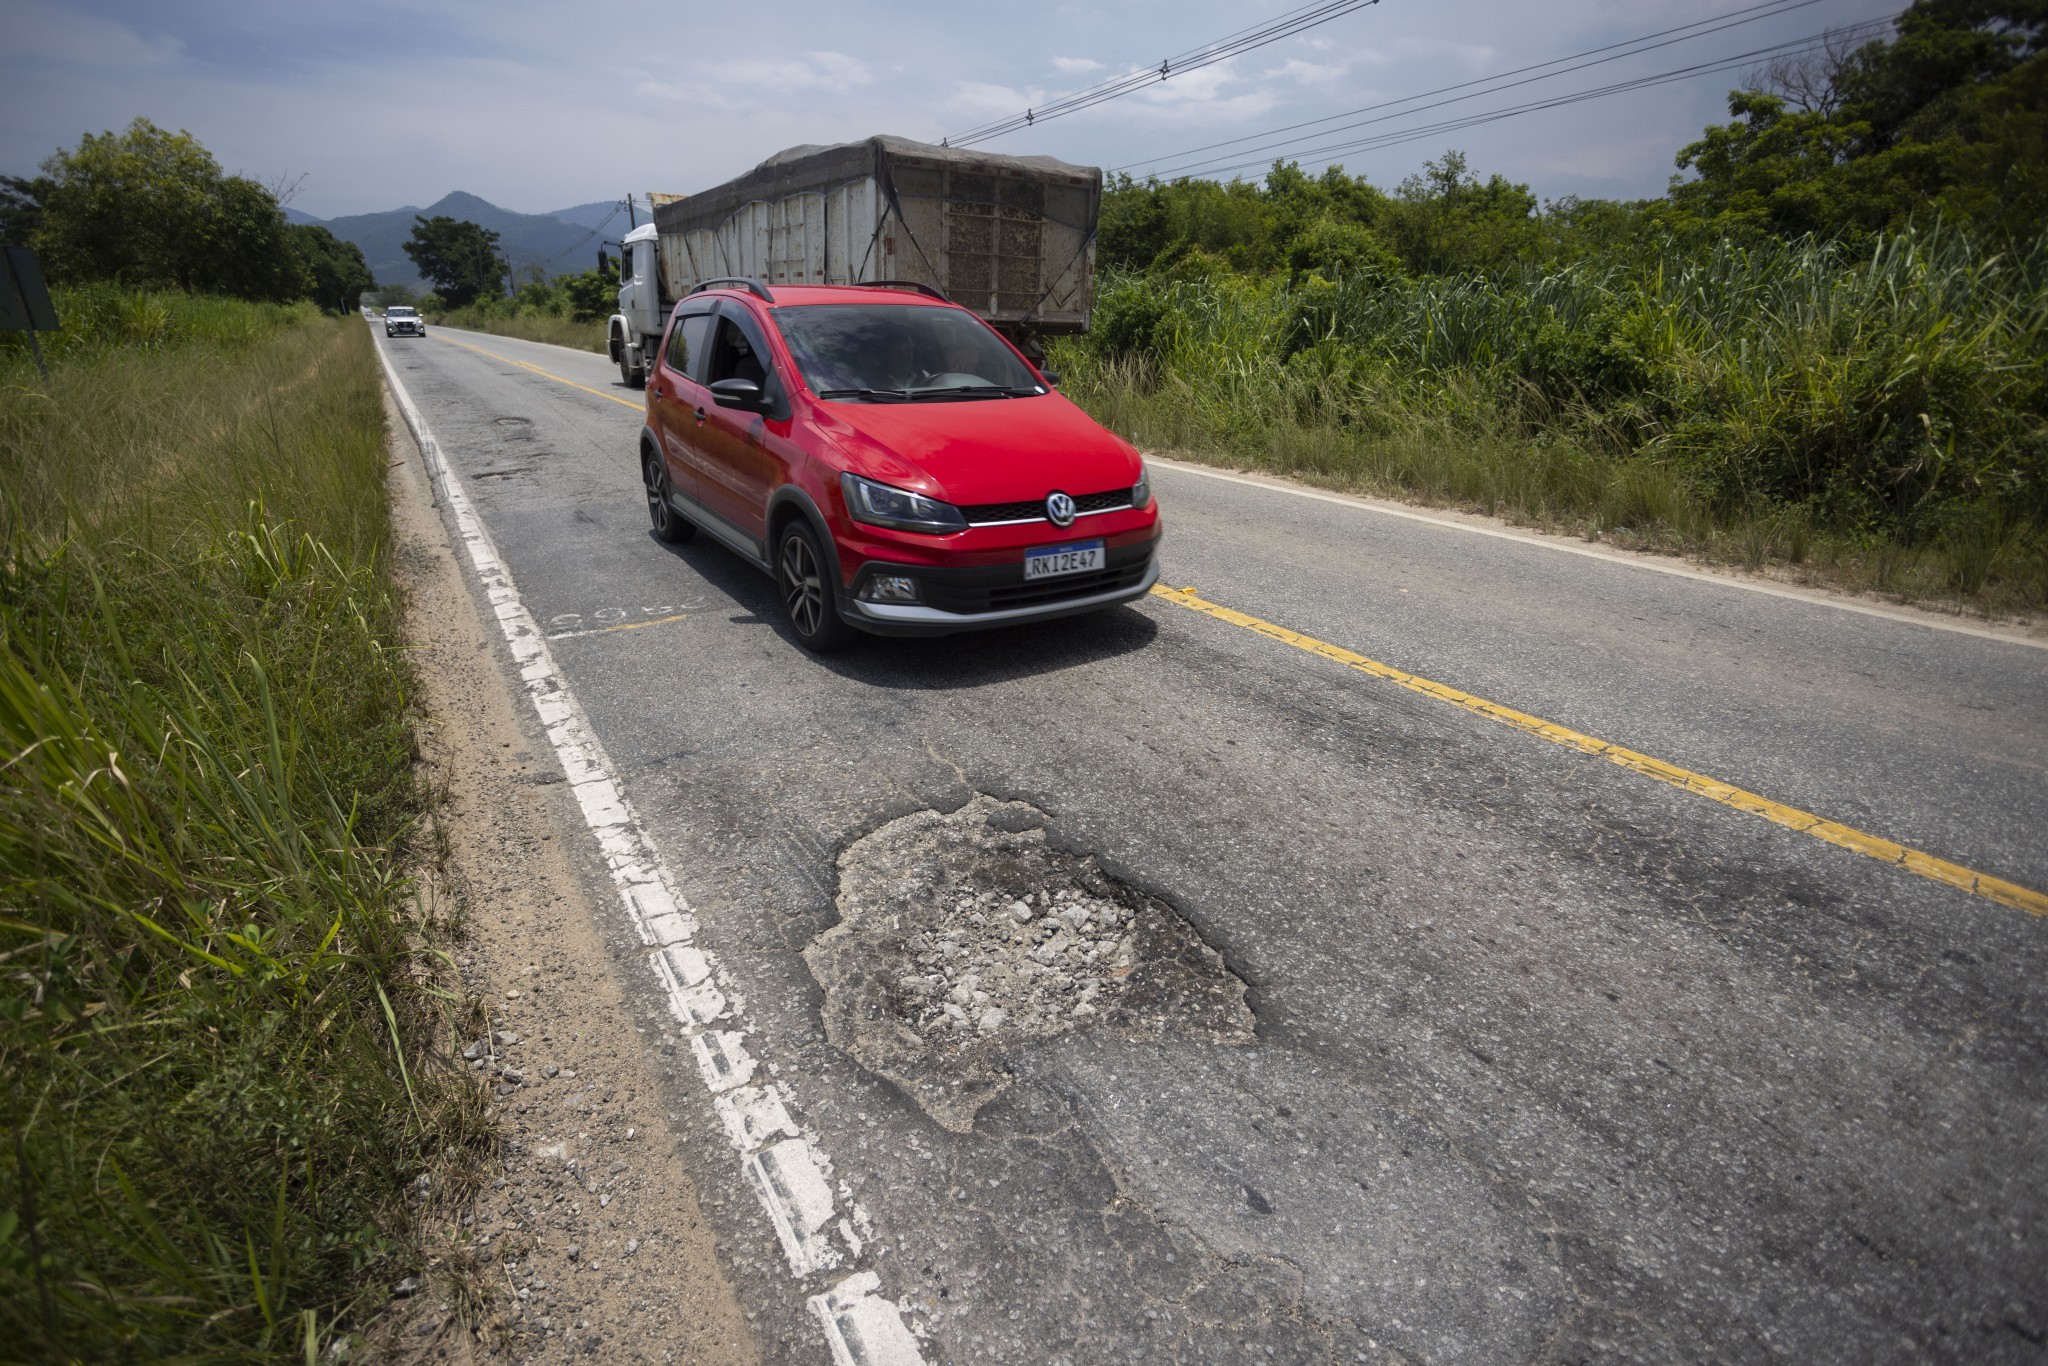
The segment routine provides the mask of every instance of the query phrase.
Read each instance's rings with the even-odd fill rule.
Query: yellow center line
[[[619,623],[603,627],[557,633],[545,638],[551,641],[637,629],[662,624],[672,623],[686,619],[688,612],[636,622]]]
[[[626,398],[576,382],[552,373],[530,363],[504,356],[470,344],[461,342],[436,332],[434,338],[523,369],[540,376],[582,391],[643,412],[645,403]]]
[[[2039,917],[2048,915],[2048,895],[1786,805],[1720,781],[1410,673],[1339,647],[1200,598],[1190,589],[1174,589],[1159,584],[1152,594],[1171,602],[1541,738],[1603,759],[1626,769],[1877,860]]]

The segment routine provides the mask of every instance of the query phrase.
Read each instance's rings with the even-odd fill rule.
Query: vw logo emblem
[[[1046,515],[1053,524],[1063,528],[1071,525],[1075,519],[1077,509],[1075,501],[1069,494],[1055,491],[1046,498]]]

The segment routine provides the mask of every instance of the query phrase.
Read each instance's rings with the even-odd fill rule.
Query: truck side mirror
[[[765,399],[760,385],[754,381],[741,378],[732,378],[715,382],[709,387],[717,406],[759,412],[765,408]]]

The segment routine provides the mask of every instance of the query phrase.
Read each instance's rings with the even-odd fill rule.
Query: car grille
[[[1044,498],[1035,500],[964,506],[962,511],[971,526],[1010,522],[1046,521]],[[1125,488],[1101,493],[1075,496],[1076,516],[1125,508],[1131,506],[1131,489]]]
[[[1090,573],[987,587],[956,587],[933,581],[925,583],[925,604],[942,611],[967,614],[1040,606],[1135,586],[1143,577],[1150,559],[1142,557],[1130,564]]]

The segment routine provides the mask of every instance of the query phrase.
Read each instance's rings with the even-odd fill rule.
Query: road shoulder
[[[454,1043],[460,1065],[494,1076],[492,1105],[501,1151],[462,1230],[490,1300],[482,1340],[495,1360],[554,1361],[587,1354],[609,1362],[751,1363],[760,1360],[739,1301],[716,1260],[714,1240],[661,1110],[649,1042],[636,1029],[597,927],[600,914],[584,892],[545,797],[559,776],[550,753],[530,743],[404,424],[388,401],[393,462],[391,482],[395,572],[408,601],[408,635],[423,695],[425,760],[447,792],[438,823],[447,843],[446,891],[459,898],[469,939],[458,955],[476,1026]]]

